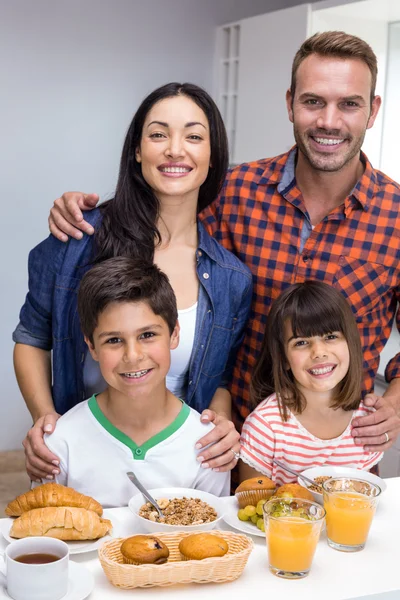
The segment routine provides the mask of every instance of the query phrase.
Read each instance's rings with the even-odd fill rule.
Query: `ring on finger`
[[[239,460],[240,456],[240,453],[237,452],[231,448],[230,451],[233,453],[236,460]]]
[[[385,442],[386,443],[388,443],[390,440],[388,433],[389,432],[385,432],[384,434],[386,439]]]

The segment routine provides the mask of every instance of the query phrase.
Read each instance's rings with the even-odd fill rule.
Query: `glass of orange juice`
[[[302,499],[294,498],[289,500],[282,498],[271,500],[265,503],[263,508],[265,529],[270,571],[280,577],[295,579],[301,578],[308,575],[319,538],[325,515],[325,511],[323,507],[316,503]]]
[[[362,550],[366,542],[381,490],[377,485],[364,480],[345,477],[336,477],[323,482],[323,489],[324,507],[326,511],[326,523],[328,544],[333,548],[341,551],[352,552]]]

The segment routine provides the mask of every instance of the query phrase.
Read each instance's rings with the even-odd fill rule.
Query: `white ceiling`
[[[400,0],[365,0],[358,2],[353,2],[350,4],[324,9],[324,12],[334,15],[360,18],[361,19],[385,21],[386,22],[400,21]]]

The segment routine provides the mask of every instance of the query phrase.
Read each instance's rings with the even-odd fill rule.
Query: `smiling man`
[[[375,169],[361,151],[366,131],[373,126],[381,104],[381,98],[375,95],[377,64],[375,53],[363,40],[342,32],[327,32],[315,35],[304,42],[294,58],[291,85],[286,96],[288,115],[293,127],[296,146],[284,155],[238,166],[228,176],[219,199],[206,210],[205,219],[215,237],[251,267],[255,281],[255,299],[248,332],[238,358],[232,389],[236,418],[239,423],[248,415],[251,374],[258,355],[271,302],[290,284],[313,279],[324,281],[338,289],[347,299],[356,317],[364,353],[364,377],[363,386],[366,404],[377,409],[372,415],[354,420],[352,433],[356,443],[371,451],[387,450],[396,438],[400,428],[400,354],[391,360],[386,370],[386,378],[390,383],[383,398],[372,395],[380,354],[389,337],[400,293],[400,213],[400,186]]]
[[[293,123],[296,146],[283,155],[238,166],[229,173],[219,198],[200,215],[211,234],[249,266],[253,273],[254,289],[252,311],[246,336],[239,352],[231,388],[234,417],[239,428],[250,411],[249,388],[252,372],[259,352],[271,303],[289,284],[314,279],[324,281],[338,289],[349,301],[358,324],[364,355],[364,376],[363,385],[365,404],[377,410],[371,415],[354,420],[352,433],[357,443],[374,452],[388,450],[400,432],[400,354],[389,362],[385,373],[390,385],[382,398],[371,394],[379,364],[379,356],[389,337],[400,294],[400,186],[374,169],[361,149],[366,130],[372,128],[382,100],[375,93],[377,62],[375,54],[365,41],[342,32],[326,32],[313,36],[304,42],[294,58],[291,85],[286,97],[289,120]],[[51,232],[61,240],[66,241],[65,232],[78,238],[82,235],[78,229],[90,234],[92,229],[83,219],[80,209],[90,209],[98,202],[98,196],[68,192],[55,202],[49,221]],[[400,329],[400,314],[396,322]]]

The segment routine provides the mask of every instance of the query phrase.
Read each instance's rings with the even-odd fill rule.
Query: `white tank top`
[[[187,381],[190,359],[192,352],[194,340],[197,309],[197,301],[193,306],[186,309],[178,310],[178,316],[180,327],[180,338],[178,347],[171,351],[171,365],[166,380],[167,388],[176,396],[184,400],[187,387]]]
[[[171,351],[171,362],[170,369],[166,378],[167,388],[175,395],[185,401],[187,386],[187,381],[190,359],[192,352],[194,340],[197,309],[197,301],[193,306],[186,309],[178,310],[178,316],[180,327],[180,339],[178,347]],[[102,376],[99,367],[98,362],[94,361],[89,352],[87,352],[85,359],[83,375],[86,394],[87,397],[91,397],[95,393],[99,393],[105,390],[107,385]]]

